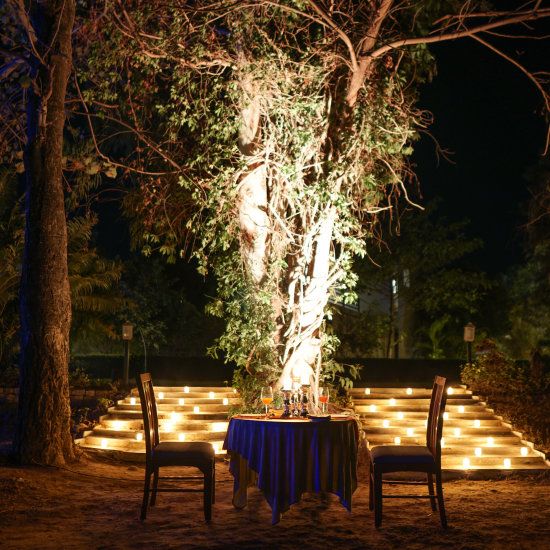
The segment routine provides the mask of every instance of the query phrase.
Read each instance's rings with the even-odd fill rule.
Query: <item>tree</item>
[[[463,346],[461,329],[479,309],[491,284],[486,275],[468,264],[468,255],[482,247],[480,239],[470,239],[466,237],[467,220],[451,223],[443,217],[437,217],[438,204],[437,200],[426,205],[425,210],[405,208],[396,227],[387,229],[384,244],[370,252],[370,259],[357,262],[356,269],[359,275],[360,285],[368,294],[385,295],[387,305],[399,302],[400,315],[396,316],[392,308],[381,313],[388,319],[386,335],[386,355],[390,356],[391,348],[397,344],[396,337],[403,339],[404,347],[412,354],[437,358],[447,356],[455,356],[457,345]],[[399,334],[398,321],[404,322],[403,316],[407,318],[406,334]]]
[[[425,125],[422,114],[414,109],[415,85],[430,68],[429,43],[471,36],[521,66],[479,35],[504,27],[550,16],[550,9],[533,0],[514,12],[483,10],[482,2],[408,3],[325,0],[175,3],[159,6],[135,0],[116,10],[101,13],[101,40],[91,47],[92,69],[81,74],[85,112],[97,132],[101,127],[91,120],[97,116],[136,141],[131,155],[121,163],[136,184],[125,205],[135,219],[134,232],[149,253],[155,248],[172,259],[185,254],[187,244],[196,240],[195,252],[203,272],[214,270],[218,280],[218,295],[209,310],[227,320],[226,331],[217,344],[239,366],[238,385],[280,383],[292,372],[319,381],[325,339],[323,328],[329,297],[338,289],[351,301],[356,277],[352,270],[352,258],[364,255],[381,211],[391,210],[397,197],[409,198],[405,183],[412,176],[406,160],[417,130]],[[536,77],[523,69],[542,93],[547,107],[549,99]],[[98,144],[98,155],[105,156],[105,149]],[[93,80],[100,70],[103,78]]]
[[[68,379],[69,335],[71,316],[70,292],[67,265],[67,236],[62,178],[63,136],[66,86],[71,70],[72,54],[71,35],[75,13],[75,0],[54,0],[38,1],[9,0],[8,5],[12,22],[17,23],[25,40],[25,46],[11,44],[21,86],[25,86],[26,106],[26,142],[24,156],[26,183],[25,211],[26,215],[25,243],[20,295],[21,336],[20,386],[17,425],[14,440],[14,450],[19,461],[29,463],[62,464],[74,457],[70,431],[70,412]]]

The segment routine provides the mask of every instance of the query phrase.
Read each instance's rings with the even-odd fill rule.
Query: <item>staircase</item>
[[[239,403],[240,399],[232,388],[222,387],[165,387],[155,386],[155,395],[157,404],[160,441],[210,441],[218,455],[224,453],[222,446],[228,424],[229,411]],[[126,398],[117,402],[115,406],[109,408],[107,414],[101,417],[98,425],[92,430],[84,433],[82,438],[75,441],[83,449],[110,451],[121,459],[140,461],[145,459],[145,442],[141,406],[137,390],[135,387]]]
[[[442,469],[449,470],[550,470],[550,464],[541,452],[535,450],[533,444],[522,439],[521,434],[515,431],[472,393],[463,386],[453,386],[448,392],[442,443]],[[406,388],[355,388],[349,391],[355,411],[360,417],[369,447],[381,444],[425,444],[427,416],[432,389]]]

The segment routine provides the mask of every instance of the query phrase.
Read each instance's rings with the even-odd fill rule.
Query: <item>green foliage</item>
[[[463,349],[462,327],[479,312],[485,297],[493,285],[486,274],[468,264],[468,255],[483,246],[479,239],[471,239],[466,236],[467,221],[450,223],[443,218],[436,217],[437,201],[427,205],[425,210],[405,210],[400,218],[398,228],[390,228],[390,233],[383,244],[365,260],[357,264],[361,285],[368,294],[384,296],[389,304],[390,281],[397,281],[399,304],[413,320],[413,325],[405,336],[416,355],[435,358],[454,357]],[[388,311],[379,310],[377,315],[388,320],[389,331],[398,319]]]
[[[544,450],[550,453],[550,419],[547,414],[550,407],[550,371],[547,367],[545,372],[535,374],[530,368],[529,363],[511,360],[497,345],[493,340],[487,339],[477,345],[477,357],[473,363],[463,365],[461,369],[461,375],[463,383],[467,384],[471,390],[486,397],[494,408],[507,419],[514,424],[515,428],[523,432]]]

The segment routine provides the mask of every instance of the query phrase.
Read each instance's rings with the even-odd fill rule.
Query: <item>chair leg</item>
[[[369,467],[369,510],[373,511],[374,507],[374,500],[373,493],[374,489],[373,486],[374,482],[373,473],[373,469],[372,462]]]
[[[204,516],[206,521],[210,521],[212,513],[213,491],[213,482],[214,472],[212,468],[204,472]]]
[[[153,484],[150,503],[150,506],[154,506],[156,502],[156,498],[158,485],[159,473],[159,469],[158,467],[154,469],[153,474]]]
[[[430,502],[432,511],[436,511],[437,510],[436,503],[436,498],[434,490],[433,479],[433,474],[431,473],[427,473],[427,481],[430,498]]]
[[[145,520],[146,516],[148,500],[149,498],[150,484],[151,470],[146,469],[144,485],[144,488],[141,511],[140,520]]]
[[[382,501],[383,497],[382,492],[382,474],[374,470],[374,504],[375,526],[376,528],[380,527],[382,520]]]
[[[436,484],[437,496],[439,508],[441,523],[443,528],[447,528],[447,522],[443,498],[442,482],[442,478],[441,471],[436,472]]]

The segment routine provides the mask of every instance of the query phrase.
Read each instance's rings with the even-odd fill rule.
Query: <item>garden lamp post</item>
[[[122,324],[122,336],[124,343],[124,358],[123,381],[123,386],[128,386],[129,370],[129,345],[130,341],[133,337],[133,324],[128,321]]]
[[[467,362],[471,364],[472,358],[471,349],[475,336],[475,327],[470,321],[464,328],[464,341],[466,342],[467,352]]]

